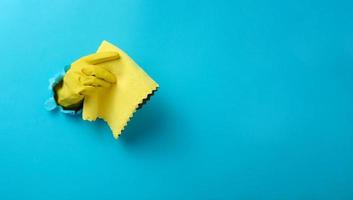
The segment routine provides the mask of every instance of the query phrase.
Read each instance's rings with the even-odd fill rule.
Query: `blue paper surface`
[[[279,1],[275,0],[225,1],[203,1],[185,0],[173,1],[151,0],[86,1],[0,0],[1,87],[0,108],[0,199],[52,199],[155,199],[353,199],[353,1]],[[60,113],[47,112],[42,106],[47,97],[48,78],[61,71],[62,67],[80,57],[94,52],[104,38],[122,48],[160,84],[160,89],[142,109],[137,112],[119,140],[114,140],[108,126],[102,121],[92,123]]]

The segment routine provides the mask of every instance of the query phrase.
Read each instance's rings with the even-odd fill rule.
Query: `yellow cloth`
[[[98,65],[114,74],[118,81],[109,88],[100,88],[96,90],[96,92],[85,97],[83,105],[83,110],[82,119],[92,121],[101,118],[107,122],[113,132],[113,136],[117,139],[137,108],[140,103],[142,103],[145,98],[159,87],[157,83],[142,70],[128,55],[117,47],[104,40],[96,52],[118,52],[120,57],[119,59],[112,61],[103,63]]]

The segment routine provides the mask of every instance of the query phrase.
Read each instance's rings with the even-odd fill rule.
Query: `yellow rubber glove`
[[[56,87],[55,87],[57,103],[67,109],[77,109],[81,104],[85,96],[94,93],[96,88],[105,87],[109,87],[116,82],[116,77],[111,73],[105,69],[96,65],[113,60],[119,59],[119,54],[116,52],[100,52],[83,57],[71,64],[70,69],[66,73],[63,79],[63,82]]]

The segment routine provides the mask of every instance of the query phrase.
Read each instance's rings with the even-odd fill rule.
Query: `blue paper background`
[[[0,199],[61,199],[288,199],[353,199],[353,1],[300,0],[292,1],[269,0],[229,1],[203,1],[185,0],[173,1],[151,0],[102,0],[98,1],[68,0],[43,1],[33,0],[1,0],[0,5],[0,56],[1,62],[0,95]],[[146,106],[137,113],[120,139],[115,141],[104,121],[91,123],[59,113],[47,113],[42,105],[47,97],[48,79],[78,57],[94,52],[104,38],[126,50],[162,87]]]

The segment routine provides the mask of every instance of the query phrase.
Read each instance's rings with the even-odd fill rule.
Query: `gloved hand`
[[[111,73],[105,69],[101,67],[97,66],[97,64],[114,60],[119,59],[119,54],[115,52],[100,52],[81,58],[73,63],[71,65],[70,69],[66,73],[61,84],[55,87],[56,95],[56,99],[57,103],[67,109],[77,109],[81,104],[85,96],[93,93],[96,88],[105,87],[110,87],[111,85],[116,83],[116,77]]]

